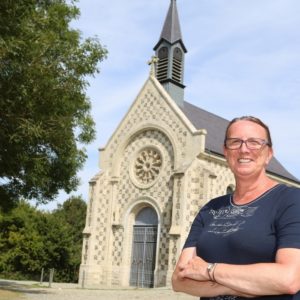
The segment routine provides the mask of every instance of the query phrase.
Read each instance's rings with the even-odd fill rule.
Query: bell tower
[[[158,61],[156,73],[156,77],[173,99],[179,106],[183,106],[184,96],[184,89],[185,87],[183,83],[184,75],[184,62],[185,54],[187,51],[183,42],[181,32],[177,8],[176,0],[171,0],[169,8],[159,40],[154,49]]]

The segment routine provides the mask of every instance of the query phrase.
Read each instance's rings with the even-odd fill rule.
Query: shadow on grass
[[[15,281],[5,280],[0,279],[0,289],[3,290],[11,291],[20,293],[35,294],[47,294],[48,292],[49,291],[45,291],[45,287],[40,286],[36,285],[30,285],[19,283]]]

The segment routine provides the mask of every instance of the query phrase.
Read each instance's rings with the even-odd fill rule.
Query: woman
[[[172,277],[173,290],[201,297],[201,299],[241,299],[246,298],[263,299],[300,299],[300,189],[285,186],[269,178],[266,174],[266,167],[273,155],[271,136],[268,127],[259,119],[247,116],[232,120],[227,127],[224,144],[224,154],[230,168],[235,176],[236,188],[233,194],[219,197],[212,200],[201,209],[193,223],[188,237]]]

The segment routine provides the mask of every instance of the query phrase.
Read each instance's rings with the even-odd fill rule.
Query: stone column
[[[118,206],[116,205],[117,189],[117,185],[119,181],[119,177],[112,177],[110,181],[109,180],[110,188],[110,194],[108,207],[109,224],[107,224],[108,228],[107,237],[107,242],[106,253],[105,257],[107,258],[106,265],[107,286],[111,286],[112,285],[113,277],[112,279],[113,265],[113,257],[112,255],[114,238],[114,234],[115,227],[117,227],[120,225],[119,214]]]
[[[169,259],[168,264],[167,281],[167,285],[170,285],[171,281],[171,277],[176,265],[177,259],[179,255],[181,249],[180,244],[180,239],[183,222],[183,203],[184,205],[183,196],[183,180],[184,172],[178,172],[174,173],[173,199],[172,214],[172,220],[171,227],[169,233]]]

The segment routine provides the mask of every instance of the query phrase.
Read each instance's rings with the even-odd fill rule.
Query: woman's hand
[[[182,279],[187,278],[199,281],[209,281],[210,279],[208,274],[207,267],[208,263],[201,258],[197,256],[196,256],[192,258],[184,265],[179,264],[178,267],[178,277]]]

